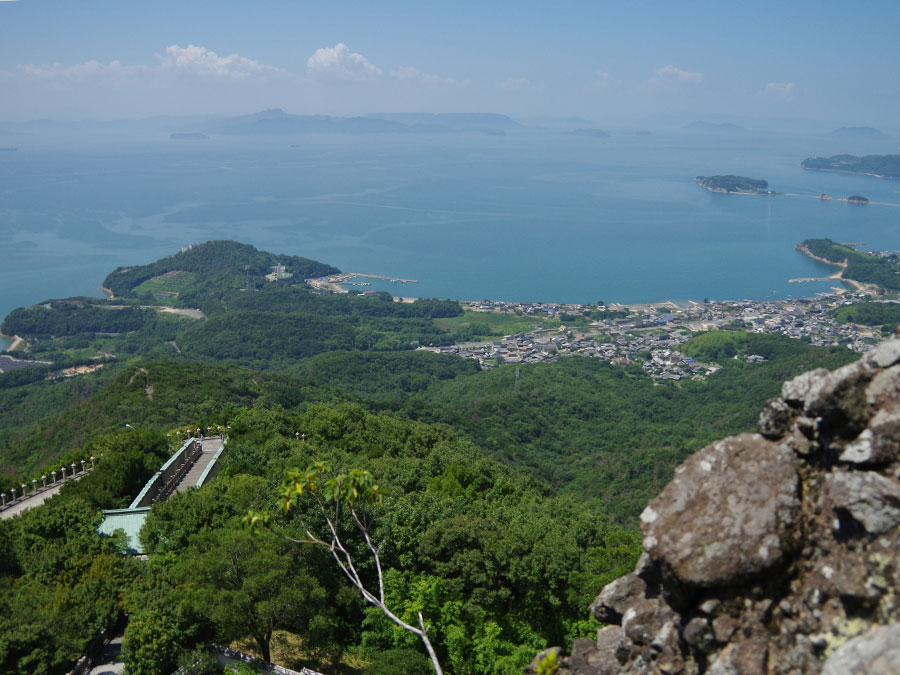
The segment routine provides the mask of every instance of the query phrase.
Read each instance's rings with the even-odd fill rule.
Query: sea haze
[[[35,134],[0,137],[0,144],[18,148],[0,154],[0,246],[2,250],[0,313],[53,297],[98,294],[99,283],[114,266],[147,263],[193,242],[231,238],[272,251],[311,257],[348,270],[421,280],[419,284],[373,284],[398,295],[568,302],[644,302],[671,299],[785,298],[829,289],[830,283],[790,284],[788,278],[825,276],[833,270],[797,254],[793,246],[805,238],[823,236],[880,249],[900,249],[900,207],[872,205],[862,207],[801,197],[720,195],[700,189],[694,176],[733,173],[768,180],[772,190],[815,196],[825,191],[839,198],[860,193],[874,202],[900,203],[900,182],[853,175],[802,170],[800,160],[815,154],[896,152],[894,140],[857,148],[835,138],[687,133],[618,134],[601,139],[529,130],[498,136],[479,134],[300,135],[276,137],[212,137],[206,140],[172,140],[165,133],[155,137]]]

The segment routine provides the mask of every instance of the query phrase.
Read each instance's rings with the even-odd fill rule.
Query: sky
[[[900,109],[900,5],[894,0],[790,0],[758,0],[754,3],[656,0],[611,1],[451,0],[313,2],[309,0],[177,0],[0,0],[0,120],[133,118],[160,115],[240,114],[278,107],[295,114],[355,115],[373,112],[497,112],[519,117],[578,116],[588,119],[641,119],[668,115],[739,116],[828,119],[852,125],[897,126],[896,110]]]

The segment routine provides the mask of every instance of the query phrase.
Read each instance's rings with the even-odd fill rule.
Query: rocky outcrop
[[[644,551],[634,572],[609,584],[590,607],[595,617],[610,625],[600,630],[596,640],[577,640],[571,656],[555,653],[556,673],[584,675],[647,673],[737,675],[815,673],[900,673],[900,339],[893,338],[854,363],[830,373],[819,368],[784,383],[781,398],[770,401],[761,413],[757,432],[721,440],[694,454],[678,468],[672,481],[641,515]],[[538,673],[539,658],[525,672]]]

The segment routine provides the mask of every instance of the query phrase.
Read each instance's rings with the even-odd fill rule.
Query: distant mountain
[[[368,119],[387,121],[404,125],[415,131],[471,131],[486,132],[496,130],[505,131],[522,127],[507,115],[488,113],[370,113],[363,116]]]
[[[507,116],[498,114],[454,113],[433,114],[429,113],[392,113],[372,114],[356,117],[339,117],[324,115],[294,115],[277,108],[248,115],[218,120],[200,129],[207,133],[230,134],[277,134],[332,133],[366,134],[375,133],[440,133],[468,131],[492,133],[516,128],[520,126]]]
[[[722,123],[714,123],[702,121],[696,121],[686,125],[685,129],[690,131],[708,133],[748,133],[747,129],[741,126],[731,123],[726,122]]]
[[[573,130],[561,132],[564,133],[562,134],[597,138],[606,138],[611,137],[609,133],[603,130],[594,128],[581,128]]]
[[[848,139],[888,140],[893,137],[875,128],[867,126],[859,127],[841,127],[829,133],[829,137]]]
[[[209,124],[201,130],[206,133],[243,135],[248,134],[286,134],[309,133],[379,133],[390,132],[395,133],[408,131],[408,126],[387,121],[358,117],[345,118],[322,115],[294,115],[277,108],[242,116],[222,119]]]

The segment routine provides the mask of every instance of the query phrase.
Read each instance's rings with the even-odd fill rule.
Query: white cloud
[[[96,60],[90,60],[83,63],[71,65],[65,65],[58,63],[40,65],[36,64],[27,64],[21,65],[16,68],[15,74],[25,79],[43,81],[70,82],[78,82],[95,79],[123,79],[150,70],[144,66],[127,66],[116,60],[111,61],[105,64]]]
[[[531,84],[527,78],[521,77],[517,77],[515,78],[510,78],[500,83],[500,88],[504,90],[511,91],[520,90],[527,87]]]
[[[797,90],[797,85],[792,82],[784,83],[774,82],[770,82],[759,92],[762,96],[773,99],[784,101],[789,101],[794,98]]]
[[[420,83],[432,87],[460,87],[467,86],[470,82],[467,80],[457,80],[453,78],[447,78],[436,75],[425,73],[411,66],[400,66],[391,72],[391,76],[395,79]]]
[[[310,74],[318,78],[326,80],[336,80],[346,82],[364,82],[376,79],[382,75],[382,70],[370,62],[362,54],[351,52],[345,44],[339,43],[333,47],[319,48],[308,58],[307,67]]]
[[[104,63],[93,59],[72,66],[59,63],[18,65],[14,71],[0,71],[0,75],[6,78],[54,83],[77,83],[89,81],[112,83],[121,82],[164,72],[222,79],[235,79],[258,78],[285,75],[285,71],[236,54],[221,58],[214,52],[203,47],[192,45],[185,47],[174,45],[167,47],[163,56],[158,56],[158,66],[126,65],[117,60]]]
[[[235,79],[286,74],[284,70],[235,54],[223,57],[218,56],[215,52],[201,46],[191,45],[184,47],[177,45],[167,47],[164,56],[159,57],[161,66],[166,69],[198,76]]]
[[[687,71],[678,68],[673,65],[667,65],[656,69],[649,82],[652,85],[659,85],[669,83],[697,83],[703,80],[704,76],[703,73]]]
[[[597,71],[592,80],[586,85],[590,88],[596,88],[601,89],[619,84],[619,80],[606,71]]]

